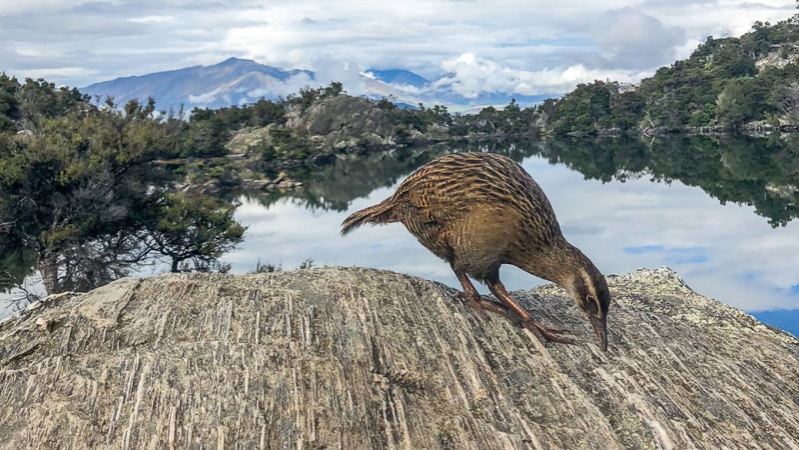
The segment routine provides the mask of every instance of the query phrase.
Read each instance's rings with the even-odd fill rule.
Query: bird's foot
[[[510,320],[512,320],[514,315],[503,305],[497,302],[482,298],[479,294],[471,296],[462,292],[458,292],[458,296],[470,306],[475,309],[481,318],[487,318],[486,310],[498,313],[504,316]]]
[[[569,344],[575,344],[576,342],[573,338],[561,335],[564,333],[569,333],[569,330],[551,327],[544,325],[530,318],[520,321],[520,326],[529,330],[539,337],[548,341]]]
[[[480,304],[479,294],[477,297],[477,299],[463,292],[458,291],[457,296],[460,300],[466,303],[477,311],[477,314],[483,319],[487,318],[487,314]]]
[[[503,305],[496,302],[478,297],[477,299],[473,299],[470,301],[470,305],[477,310],[481,317],[487,317],[485,311],[491,311],[499,314],[513,321],[514,314]]]

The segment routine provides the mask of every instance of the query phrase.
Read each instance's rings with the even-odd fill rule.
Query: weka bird
[[[378,224],[401,222],[427,248],[437,256],[449,262],[464,290],[464,294],[472,306],[500,313],[544,339],[556,342],[573,343],[572,339],[561,334],[565,331],[546,326],[536,321],[510,297],[499,278],[499,269],[502,264],[512,264],[535,276],[555,282],[569,292],[591,323],[603,351],[607,348],[606,318],[610,301],[610,296],[604,277],[584,254],[565,240],[548,199],[534,179],[517,164],[507,157],[489,153],[455,153],[436,158],[403,181],[394,194],[380,203],[354,213],[343,222],[342,235],[365,223]],[[468,276],[485,283],[500,303],[481,298]]]

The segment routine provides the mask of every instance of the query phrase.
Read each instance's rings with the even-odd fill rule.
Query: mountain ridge
[[[308,88],[318,87],[326,83],[314,71],[299,69],[286,70],[262,64],[252,60],[233,57],[212,65],[199,65],[165,71],[122,77],[92,84],[78,89],[102,102],[107,96],[113,98],[118,106],[132,99],[144,100],[149,97],[153,97],[161,110],[191,109],[195,107],[212,109],[252,103],[263,97],[269,100],[283,98]],[[446,74],[437,80],[432,81],[406,69],[369,69],[344,84],[344,88],[355,94],[377,99],[387,98],[399,104],[412,105],[423,103],[428,105],[437,104],[463,109],[507,105],[513,98],[521,105],[533,105],[553,96],[549,95],[532,96],[500,93],[485,93],[473,98],[464,97],[452,89],[451,75]]]

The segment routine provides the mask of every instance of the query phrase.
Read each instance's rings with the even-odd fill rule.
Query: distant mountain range
[[[113,97],[117,105],[122,105],[131,99],[144,99],[153,97],[159,110],[177,110],[182,108],[188,112],[195,107],[216,108],[255,102],[262,97],[272,100],[298,93],[301,88],[310,87],[314,88],[330,83],[320,81],[314,72],[306,70],[285,70],[261,64],[251,60],[232,58],[211,66],[198,66],[137,76],[124,77],[87,86],[79,90],[103,101],[107,97]],[[521,106],[538,103],[555,95],[530,96],[495,93],[485,93],[476,98],[465,98],[449,90],[446,75],[435,81],[430,81],[410,71],[399,69],[386,70],[368,70],[358,76],[356,80],[329,80],[341,81],[348,92],[356,94],[364,93],[371,98],[388,98],[399,104],[415,105],[421,103],[430,106],[437,104],[449,106],[455,110],[464,110],[491,105],[496,106],[507,105],[513,97]]]

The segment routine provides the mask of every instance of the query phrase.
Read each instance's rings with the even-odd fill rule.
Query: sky
[[[448,72],[452,90],[467,98],[485,91],[528,95],[559,94],[572,90],[578,83],[605,79],[635,83],[658,68],[688,56],[707,37],[737,36],[749,30],[754,21],[781,21],[796,13],[796,2],[769,0],[606,0],[601,2],[520,0],[404,0],[400,2],[371,2],[348,0],[235,1],[229,0],[0,0],[0,70],[19,78],[43,78],[58,85],[79,87],[124,76],[139,75],[197,65],[212,65],[230,57],[245,58],[284,69],[307,69],[339,78],[371,69],[408,69],[433,81]]]

